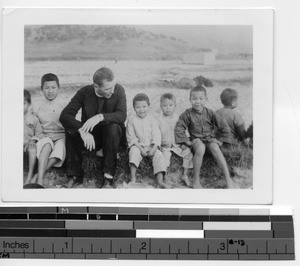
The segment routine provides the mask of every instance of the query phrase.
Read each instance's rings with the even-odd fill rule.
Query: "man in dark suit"
[[[90,151],[103,149],[103,157],[104,161],[103,172],[105,178],[112,181],[116,168],[117,154],[124,132],[124,123],[126,119],[127,111],[125,89],[120,85],[115,83],[113,72],[108,68],[103,67],[96,71],[93,77],[93,85],[88,85],[80,89],[71,100],[62,112],[60,117],[60,121],[65,128],[66,132],[67,168],[67,175],[71,178],[68,186],[72,186],[74,182],[82,183],[83,173],[81,166],[82,162],[82,151],[85,149]],[[78,121],[75,117],[81,108],[81,121]]]

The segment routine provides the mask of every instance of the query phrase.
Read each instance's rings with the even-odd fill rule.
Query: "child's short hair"
[[[133,107],[135,107],[135,103],[139,101],[146,101],[148,105],[150,105],[150,101],[148,96],[147,95],[143,93],[140,93],[136,95],[135,96],[133,99]]]
[[[25,100],[29,103],[27,104],[31,104],[31,95],[29,91],[28,90],[24,90],[24,100]]]
[[[54,81],[56,82],[58,87],[60,86],[59,84],[59,80],[57,76],[56,75],[51,73],[46,73],[48,74],[43,75],[41,81],[41,89],[43,89],[44,83],[50,81]]]
[[[227,88],[223,90],[220,96],[221,101],[224,106],[230,106],[234,100],[237,100],[238,96],[238,94],[236,90],[229,88]]]
[[[102,67],[95,72],[93,76],[93,82],[101,87],[102,85],[103,87],[103,81],[106,80],[109,82],[113,80],[114,79],[114,75],[111,69],[104,67]]]
[[[165,93],[161,96],[160,101],[161,105],[162,103],[165,99],[167,99],[172,100],[176,105],[176,97],[171,93]]]
[[[192,88],[190,92],[190,99],[191,97],[193,92],[204,92],[205,96],[207,96],[207,92],[205,88],[201,86],[197,86],[193,88]]]

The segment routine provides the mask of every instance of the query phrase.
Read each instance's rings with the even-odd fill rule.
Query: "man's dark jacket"
[[[68,133],[75,134],[83,125],[87,120],[97,114],[102,113],[104,117],[104,121],[107,126],[112,123],[116,123],[123,126],[126,119],[127,114],[126,97],[124,88],[120,85],[116,83],[114,92],[110,98],[102,98],[99,100],[95,93],[93,85],[89,85],[82,88],[77,92],[70,102],[65,108],[62,112],[60,117],[60,121]],[[80,108],[82,108],[81,121],[76,120],[76,116]]]

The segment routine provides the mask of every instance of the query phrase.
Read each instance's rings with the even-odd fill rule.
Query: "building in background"
[[[199,52],[189,53],[183,56],[183,64],[189,64],[208,65],[212,65],[216,64],[216,60],[217,50],[215,49],[201,49]]]

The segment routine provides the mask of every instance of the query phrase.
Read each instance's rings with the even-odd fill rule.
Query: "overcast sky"
[[[174,25],[171,26],[167,25],[160,25],[150,26],[139,26],[138,27],[151,32],[160,34],[160,33],[182,39],[189,43],[192,46],[203,48],[214,48],[222,52],[227,53],[252,53],[253,41],[252,26],[246,26],[242,25],[236,26],[225,25],[208,26],[190,25],[192,26]]]

